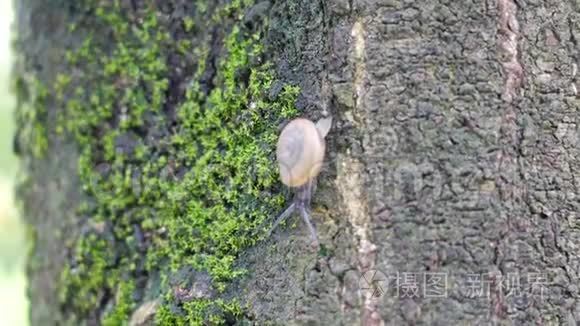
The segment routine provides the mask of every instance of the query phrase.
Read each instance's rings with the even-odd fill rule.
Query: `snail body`
[[[275,221],[271,231],[282,221],[292,214],[295,210],[299,211],[310,230],[312,239],[316,246],[318,245],[316,231],[310,220],[310,216],[308,211],[313,182],[321,170],[325,154],[325,138],[331,128],[332,117],[322,119],[315,123],[307,119],[301,118],[294,119],[285,126],[281,133],[277,143],[276,155],[279,167],[281,182],[287,186],[296,190],[296,195],[293,202]]]

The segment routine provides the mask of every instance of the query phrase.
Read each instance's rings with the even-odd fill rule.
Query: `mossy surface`
[[[46,125],[46,100],[49,95],[47,87],[43,85],[40,81],[32,76],[21,76],[15,80],[14,85],[17,99],[18,113],[16,117],[17,124],[26,128],[20,128],[20,139],[27,144],[27,148],[33,158],[38,159],[43,157],[48,147],[48,143]],[[20,147],[15,150],[20,152]],[[19,143],[15,145],[19,147]]]
[[[124,325],[142,302],[162,298],[155,317],[157,325],[219,323],[243,317],[244,311],[236,299],[222,297],[230,281],[245,274],[233,265],[242,250],[257,243],[263,233],[260,225],[282,208],[284,200],[273,161],[278,124],[296,114],[294,104],[299,88],[290,85],[273,87],[274,77],[261,42],[267,21],[259,17],[249,22],[243,20],[254,1],[243,0],[224,3],[198,1],[168,13],[162,2],[128,9],[119,1],[108,3],[84,0],[76,6],[90,14],[69,27],[71,32],[99,30],[100,35],[89,35],[80,46],[70,49],[66,57],[67,65],[49,86],[33,85],[38,94],[33,102],[39,107],[22,118],[34,121],[42,114],[42,102],[47,96],[63,109],[56,113],[55,135],[74,138],[79,148],[78,172],[86,199],[79,204],[77,217],[81,232],[68,243],[68,263],[63,268],[58,286],[61,311],[71,322],[92,320],[107,325]],[[31,132],[35,153],[40,156],[49,146],[41,122]]]

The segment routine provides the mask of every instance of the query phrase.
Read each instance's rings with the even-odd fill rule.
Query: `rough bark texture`
[[[516,1],[508,0],[470,1],[309,0],[267,1],[245,6],[225,21],[203,23],[192,40],[209,44],[208,63],[197,78],[195,56],[187,65],[167,54],[169,86],[164,89],[163,110],[153,113],[174,124],[155,125],[163,136],[180,128],[175,109],[184,99],[184,90],[195,77],[206,94],[220,85],[215,80],[227,33],[236,24],[255,31],[254,22],[264,21],[261,42],[266,45],[266,59],[272,63],[276,79],[268,94],[276,94],[284,84],[298,84],[301,91],[295,103],[301,115],[315,118],[328,111],[336,121],[328,137],[328,158],[313,204],[313,214],[324,249],[317,253],[308,250],[308,231],[303,223],[277,230],[272,237],[235,251],[235,267],[247,269],[246,275],[228,278],[224,291],[214,291],[206,271],[177,266],[178,274],[157,265],[119,276],[137,280],[129,300],[122,300],[118,280],[103,281],[96,306],[71,306],[59,285],[63,268],[71,264],[70,250],[90,223],[77,213],[77,205],[92,194],[84,192],[78,169],[79,144],[68,132],[56,136],[59,104],[54,86],[57,74],[75,74],[87,67],[66,64],[64,52],[82,43],[87,34],[102,36],[109,26],[87,23],[70,32],[70,24],[89,21],[92,14],[76,1],[18,1],[19,62],[15,74],[22,79],[31,74],[51,91],[32,94],[30,81],[20,95],[21,104],[32,104],[34,114],[22,114],[17,145],[30,177],[21,187],[26,216],[36,237],[29,270],[32,321],[36,325],[71,323],[101,324],[123,302],[129,304],[112,323],[130,319],[137,324],[157,312],[157,323],[192,322],[192,310],[202,311],[205,322],[275,324],[454,325],[458,324],[575,325],[580,319],[579,258],[580,230],[580,119],[577,90],[578,39],[580,31],[580,7],[576,1]],[[149,6],[176,40],[178,20],[191,16],[196,23],[205,18],[198,10],[202,2],[167,0]],[[155,236],[145,232],[145,248],[126,245],[121,255],[152,249]],[[139,24],[139,2],[120,1],[124,12],[137,12],[134,24]],[[239,299],[239,310],[205,302]],[[113,217],[107,224],[93,223],[93,228],[118,227]],[[383,293],[366,289],[372,276]],[[45,146],[30,121],[48,135]],[[149,148],[160,150],[164,142],[147,142]],[[444,294],[433,285],[445,277]],[[268,195],[284,190],[277,186],[268,189]],[[122,233],[115,238],[119,247],[125,240]],[[137,139],[151,136],[143,131],[134,135]],[[130,223],[138,231],[142,219]],[[209,12],[225,3],[209,5]]]

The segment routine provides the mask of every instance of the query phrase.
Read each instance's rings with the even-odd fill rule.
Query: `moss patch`
[[[220,5],[199,0],[182,12],[182,19],[166,12],[162,2],[137,8],[124,8],[119,1],[105,6],[102,2],[84,1],[82,5],[89,17],[69,27],[71,31],[99,29],[100,35],[89,35],[81,45],[67,54],[68,68],[56,77],[49,90],[36,84],[38,107],[49,94],[64,110],[57,112],[56,134],[73,136],[80,148],[78,171],[87,198],[78,208],[80,232],[68,245],[69,263],[63,269],[59,286],[62,312],[74,320],[95,320],[107,325],[125,324],[141,302],[162,296],[163,302],[156,315],[156,324],[219,324],[245,315],[236,299],[226,299],[221,296],[232,280],[245,272],[234,268],[234,263],[240,252],[260,239],[262,231],[259,227],[267,217],[277,214],[283,204],[273,159],[278,124],[295,115],[294,103],[299,90],[294,86],[272,87],[275,78],[265,58],[261,41],[266,21],[243,24],[243,16],[254,1],[235,1]],[[39,155],[48,147],[40,127],[32,133],[34,149]],[[38,109],[28,120],[37,122],[42,110]]]
[[[15,80],[14,86],[17,100],[17,109],[16,122],[19,127],[18,141],[16,151],[20,153],[26,153],[37,159],[42,158],[48,148],[48,137],[46,127],[47,120],[46,103],[49,94],[47,88],[38,80],[32,76],[21,76]]]

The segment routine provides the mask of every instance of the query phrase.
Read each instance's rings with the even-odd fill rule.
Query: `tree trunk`
[[[250,323],[348,325],[576,324],[580,320],[579,277],[580,209],[579,113],[576,83],[580,10],[576,1],[390,1],[384,0],[202,1],[169,0],[157,1],[25,0],[17,2],[17,60],[14,77],[19,100],[16,146],[28,175],[18,190],[35,240],[28,267],[31,318],[33,325],[210,324]],[[297,115],[315,120],[328,113],[335,119],[327,141],[327,157],[311,207],[322,248],[311,250],[307,225],[296,219],[265,237],[268,226],[291,196],[278,181],[274,150],[279,127]]]

